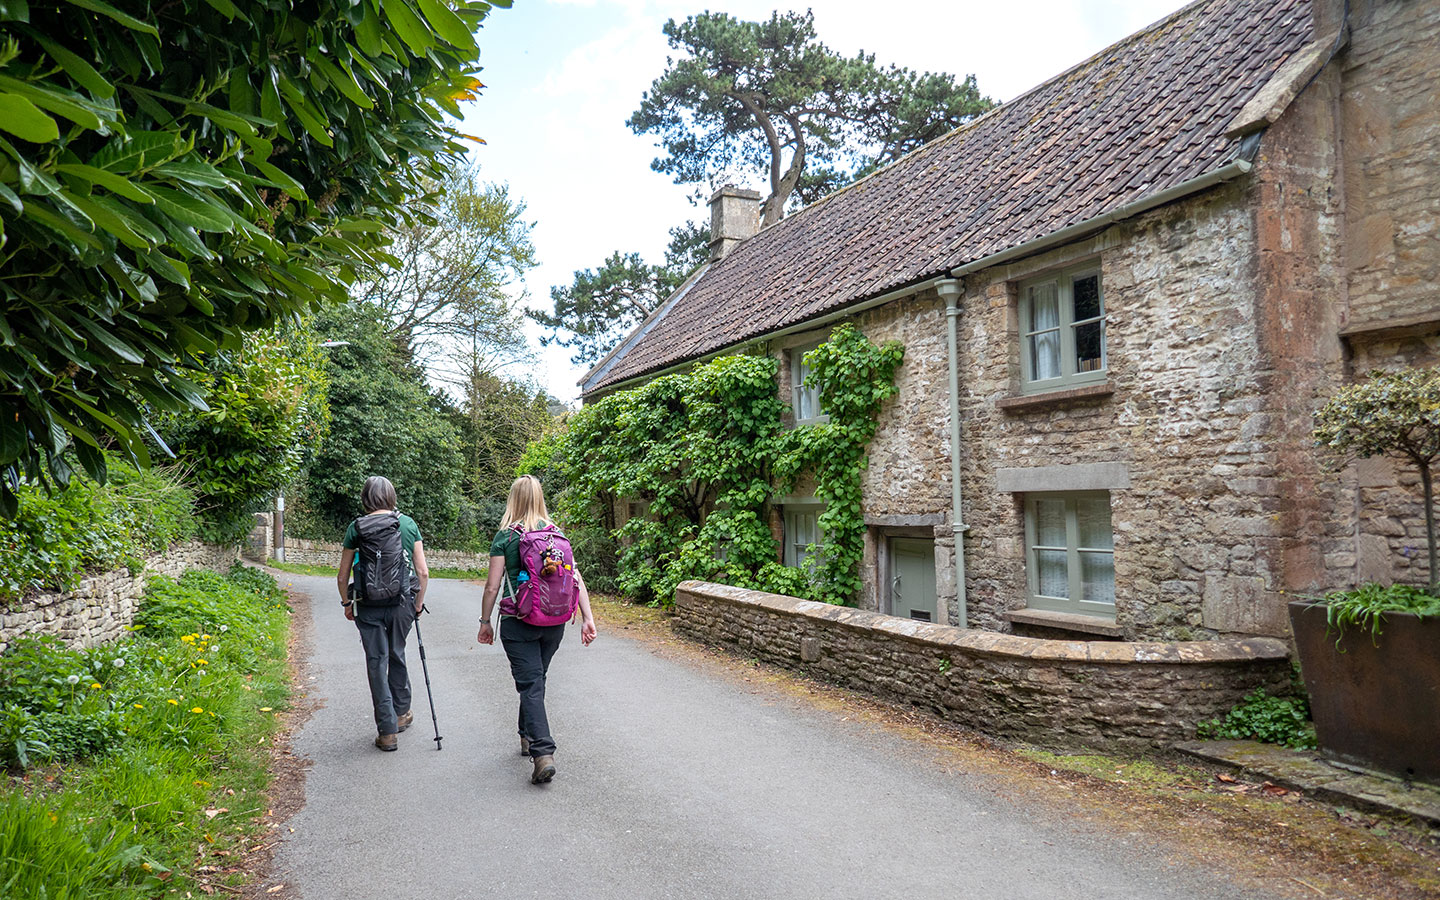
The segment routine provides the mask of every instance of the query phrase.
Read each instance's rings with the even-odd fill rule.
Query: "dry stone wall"
[[[1178,643],[1132,643],[1055,641],[953,628],[715,584],[687,581],[677,590],[675,625],[680,631],[704,643],[721,645],[852,688],[912,704],[985,734],[1059,748],[1144,749],[1192,739],[1197,722],[1221,715],[1256,687],[1283,693],[1291,676],[1286,644],[1270,638]]]
[[[71,647],[90,647],[113,641],[124,635],[133,621],[147,581],[153,575],[178,576],[193,568],[227,571],[238,558],[237,548],[190,542],[174,546],[166,552],[148,557],[141,572],[133,574],[126,569],[88,576],[73,590],[32,595],[0,613],[0,654],[13,642],[20,637],[59,636]]]
[[[285,540],[285,562],[333,567],[337,565],[342,548],[340,543],[291,538]],[[426,563],[433,568],[439,567],[484,570],[488,565],[488,555],[446,550],[435,550],[425,547]]]

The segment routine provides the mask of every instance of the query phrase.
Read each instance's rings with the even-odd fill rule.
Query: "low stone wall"
[[[190,542],[176,545],[164,553],[149,556],[142,571],[134,575],[124,569],[88,576],[72,591],[38,593],[0,611],[0,654],[15,640],[23,636],[57,635],[73,647],[89,647],[115,640],[133,623],[138,601],[150,576],[161,574],[176,577],[192,567],[226,571],[238,558],[238,548]]]
[[[336,567],[342,547],[339,542],[318,541],[285,537],[285,562]],[[438,550],[425,547],[426,563],[431,567],[439,567],[484,570],[488,565],[488,556],[460,551]]]
[[[1287,644],[1272,638],[1178,643],[1144,643],[1056,641],[961,629],[693,580],[680,585],[675,596],[675,624],[680,631],[707,643],[725,645],[848,687],[905,701],[984,734],[1058,748],[1132,749],[1164,746],[1193,738],[1196,722],[1222,715],[1254,688],[1285,691],[1291,678]]]

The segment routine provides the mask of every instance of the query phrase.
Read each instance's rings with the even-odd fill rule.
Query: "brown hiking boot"
[[[531,754],[529,752],[530,742],[528,738],[522,737],[520,739],[520,755],[527,757]]]
[[[408,711],[398,717],[397,722],[397,732],[402,732],[412,725],[414,719],[412,711]]]
[[[396,734],[379,734],[375,740],[375,746],[383,751],[394,751],[398,749],[398,739]]]
[[[534,758],[534,769],[531,779],[532,784],[540,784],[550,782],[556,773],[553,756],[546,755]]]

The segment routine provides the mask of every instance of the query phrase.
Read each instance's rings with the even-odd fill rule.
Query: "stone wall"
[[[310,540],[287,537],[285,541],[285,562],[333,567],[337,565],[342,548],[340,543]],[[433,568],[439,567],[482,570],[488,568],[488,555],[448,550],[434,550],[425,547],[426,563]]]
[[[1129,643],[1052,641],[947,627],[714,584],[687,581],[677,590],[675,627],[703,643],[722,645],[856,689],[912,704],[985,734],[1059,748],[1142,749],[1194,738],[1195,723],[1221,715],[1256,687],[1279,692],[1289,684],[1290,668],[1285,643],[1274,639],[1172,643]]]
[[[90,647],[112,641],[122,636],[133,620],[148,578],[154,575],[179,576],[192,567],[226,572],[238,557],[237,548],[191,542],[177,545],[166,552],[148,558],[142,571],[134,575],[124,569],[85,577],[74,590],[33,595],[0,612],[0,654],[15,640],[23,636],[57,635],[73,647]]]

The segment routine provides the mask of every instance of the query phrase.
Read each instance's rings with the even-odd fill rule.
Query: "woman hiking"
[[[367,478],[360,497],[364,514],[349,525],[343,540],[337,583],[346,617],[356,623],[364,651],[377,731],[374,745],[384,752],[398,750],[398,734],[413,723],[411,688],[405,658],[405,646],[409,631],[424,604],[429,575],[420,531],[412,517],[398,513],[397,493],[391,482],[381,475]],[[353,566],[356,574],[354,585],[349,582]]]
[[[534,586],[525,583],[545,577],[572,590],[582,620],[580,638],[587,647],[596,638],[596,627],[583,579],[569,554],[569,544],[552,524],[539,480],[526,474],[513,482],[499,528],[491,545],[488,576],[484,591],[480,626],[477,639],[482,644],[493,644],[495,635],[490,618],[503,584],[506,589],[500,610],[500,638],[509,661],[520,703],[518,722],[521,752],[533,761],[532,784],[548,783],[556,774],[555,747],[544,706],[546,675],[551,660],[564,635],[566,620],[573,615],[574,606],[563,605],[558,616],[544,616],[540,600],[531,601]],[[542,554],[531,548],[544,546],[547,536],[557,537]],[[559,618],[558,624],[532,624],[533,619]],[[544,562],[539,571],[528,571],[526,562],[535,568],[538,558]],[[563,570],[568,567],[573,578],[573,589]],[[567,595],[562,601],[568,605],[573,599]]]

